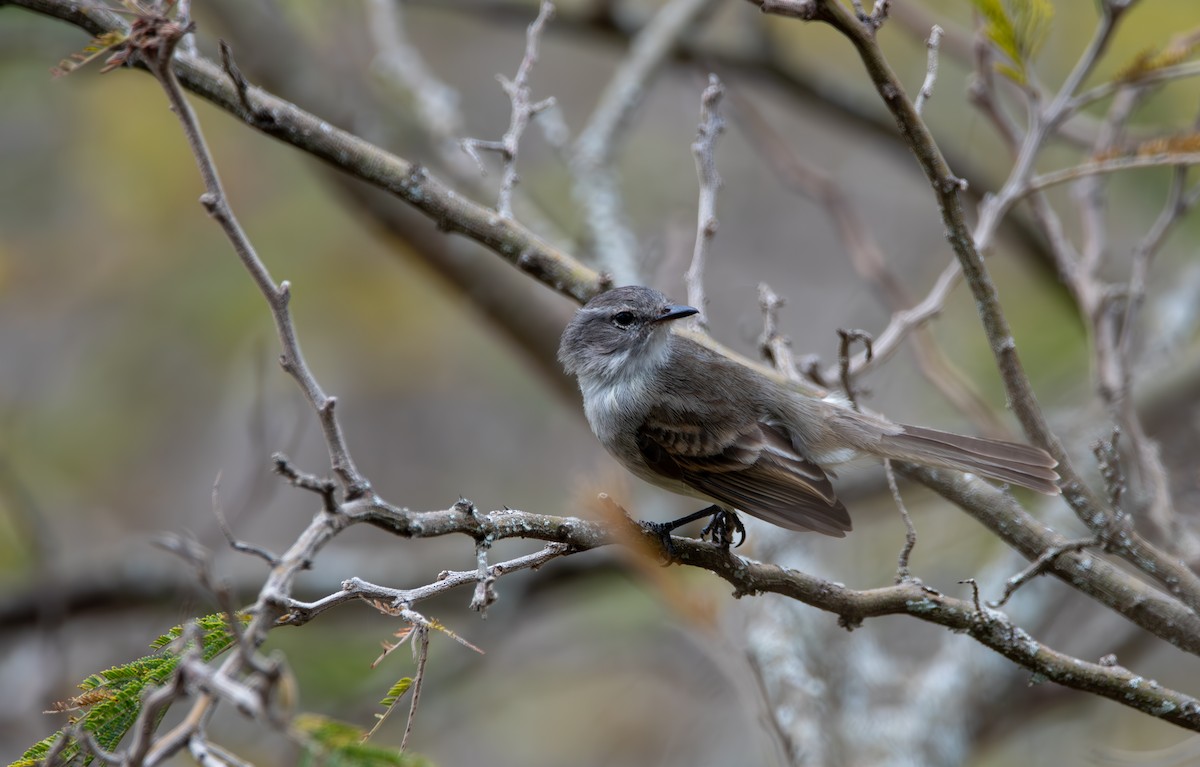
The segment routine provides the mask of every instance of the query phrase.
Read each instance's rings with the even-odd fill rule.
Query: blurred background
[[[282,450],[304,471],[327,474],[328,461],[314,416],[277,364],[277,343],[263,300],[197,199],[203,189],[177,123],[151,77],[90,66],[57,80],[48,69],[88,41],[79,29],[10,6],[0,9],[0,381],[0,689],[20,692],[0,697],[0,757],[11,760],[62,722],[42,713],[87,675],[138,656],[168,627],[216,608],[184,563],[153,545],[160,532],[188,533],[214,550],[216,572],[250,601],[266,566],[226,548],[212,512],[214,483],[237,537],[277,551],[290,544],[316,511],[315,500],[270,475],[270,454]],[[694,508],[626,476],[593,439],[552,351],[573,304],[476,247],[194,98],[233,206],[274,277],[292,282],[294,316],[308,362],[326,391],[337,396],[351,452],[383,498],[414,509],[446,508],[462,495],[483,507],[588,517],[598,490],[620,497],[639,518],[666,519]],[[681,299],[695,225],[696,181],[691,148],[707,71],[718,71],[729,90],[730,127],[718,146],[720,227],[707,273],[713,335],[751,357],[763,325],[756,289],[763,280],[787,300],[780,321],[796,352],[836,361],[837,327],[880,332],[891,313],[849,261],[824,208],[785,185],[743,118],[754,113],[796,154],[840,183],[911,296],[921,297],[951,258],[932,197],[846,43],[826,27],[764,18],[751,4],[719,3],[650,85],[613,158],[645,280]],[[411,746],[441,765],[788,764],[742,635],[755,599],[735,600],[717,578],[611,551],[592,552],[502,579],[486,621],[468,609],[465,590],[422,608],[488,653],[481,657],[437,636]],[[461,165],[413,124],[419,107],[391,81],[377,57],[378,9],[370,3],[240,2],[195,3],[201,52],[226,38],[250,80],[453,180]],[[1042,684],[964,637],[949,638],[966,669],[1005,668],[1008,699],[957,744],[969,764],[1088,764],[1185,742],[1184,732],[1108,702]],[[1086,332],[1043,249],[1017,215],[1007,224],[991,266],[1040,401],[1081,459],[1109,427],[1092,401]],[[508,100],[493,76],[515,73],[535,4],[479,1],[404,4],[403,31],[432,73],[456,93],[465,137],[498,138],[508,126]],[[303,628],[273,633],[300,683],[297,706],[369,727],[389,686],[413,670],[407,651],[369,669],[397,622],[350,604]],[[656,2],[561,2],[531,77],[535,99],[553,95],[572,140]],[[856,532],[842,541],[774,532],[752,522],[747,556],[797,558],[816,574],[860,588],[889,584],[904,530],[873,466],[844,477]],[[401,588],[431,582],[440,570],[474,568],[473,542],[463,537],[405,542],[364,527],[341,534],[303,579],[303,599],[331,593],[350,575]],[[1012,159],[966,98],[969,62],[946,47],[927,117],[952,166],[977,195],[999,187]],[[838,645],[830,661],[848,675],[903,676],[945,633],[906,618],[879,619],[851,634],[812,610],[808,629],[778,627],[779,644]],[[1188,219],[1171,237],[1150,274],[1146,348],[1196,367],[1197,221]],[[1002,553],[976,523],[923,490],[905,489],[919,533],[913,573],[947,593]],[[585,259],[590,245],[564,156],[535,126],[521,145],[518,218]],[[969,431],[979,427],[924,382],[907,347],[864,381],[869,405],[898,420]],[[1012,425],[970,294],[960,287],[931,330],[1003,424]],[[1200,24],[1200,5],[1147,0],[1132,11],[1090,83],[1105,82],[1139,53]],[[1149,170],[1112,179],[1112,276],[1126,274],[1129,250],[1159,213],[1169,173]],[[1124,623],[1056,583],[1035,583],[1027,599],[1061,599],[1057,620],[1033,627],[1056,648],[1097,657],[1098,638]],[[969,31],[969,4],[944,0],[915,6],[880,32],[897,73],[916,90],[925,74],[924,16]],[[1096,14],[1093,0],[1059,2],[1038,62],[1039,78],[1056,88],[1084,49]],[[1193,467],[1175,493],[1181,509],[1196,498],[1194,378],[1156,435]],[[1196,693],[1197,659],[1131,636],[1122,663]],[[1148,100],[1133,123],[1148,133],[1191,126],[1200,102],[1195,82],[1180,81]],[[264,765],[294,762],[293,747],[225,712],[219,740],[246,759]],[[1078,525],[1059,505],[1032,499],[1034,512],[1075,533]],[[485,156],[491,174],[463,191],[492,205],[499,166]],[[983,587],[994,595],[1021,563],[1008,557]],[[865,647],[892,645],[887,668],[872,670]],[[400,742],[403,710],[381,729],[380,742]],[[854,699],[812,690],[828,706],[855,707]],[[492,560],[537,548],[503,541]],[[1048,166],[1076,156],[1051,146]]]

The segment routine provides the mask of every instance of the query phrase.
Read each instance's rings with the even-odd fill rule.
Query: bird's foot
[[[673,543],[672,532],[676,529],[690,523],[708,517],[710,521],[701,532],[701,540],[708,539],[721,548],[728,550],[732,543],[732,533],[737,532],[739,539],[736,545],[740,546],[745,541],[745,527],[736,514],[717,505],[713,505],[672,521],[663,523],[649,522],[641,522],[645,529],[659,537],[668,564],[676,559],[677,551]]]
[[[743,523],[735,512],[716,506],[704,510],[717,509],[712,514],[709,522],[701,532],[701,539],[710,538],[714,544],[727,551],[731,548],[732,541],[732,534],[736,532],[738,536],[738,541],[733,547],[740,547],[745,541],[746,531]]]

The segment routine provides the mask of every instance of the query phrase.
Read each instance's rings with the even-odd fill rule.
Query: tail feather
[[[1059,477],[1054,469],[1058,462],[1042,449],[1022,444],[966,436],[919,427],[903,426],[898,434],[884,436],[881,441],[881,452],[893,458],[976,473],[1050,495],[1060,494],[1057,484]]]

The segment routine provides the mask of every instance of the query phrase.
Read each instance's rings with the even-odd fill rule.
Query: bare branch
[[[404,5],[390,0],[368,0],[366,6],[368,30],[377,53],[373,63],[374,69],[396,87],[412,95],[418,117],[430,135],[436,138],[441,158],[462,175],[467,168],[459,165],[462,155],[457,149],[457,137],[463,135],[463,119],[459,105],[459,94],[435,75],[417,49],[413,47],[406,34]],[[455,151],[449,151],[453,144]]]
[[[1140,168],[1189,166],[1200,164],[1200,152],[1168,152],[1118,157],[1083,164],[1073,167],[1047,173],[1031,178],[1020,191],[1017,198],[1057,185],[1095,175],[1116,173]]]
[[[1100,542],[1094,536],[1089,538],[1070,541],[1050,548],[1044,552],[1026,568],[1006,581],[1004,592],[1000,599],[988,603],[991,608],[999,608],[1006,604],[1015,592],[1036,576],[1044,574],[1058,557],[1068,552],[1078,552],[1088,548],[1098,546]]]
[[[845,8],[833,0],[812,0],[812,18],[827,22],[843,34],[855,47],[880,96],[891,111],[935,192],[951,244],[973,295],[1012,409],[1032,442],[1047,449],[1057,459],[1063,496],[1080,520],[1091,527],[1099,517],[1101,503],[1076,472],[1064,447],[1049,427],[1018,356],[1013,335],[981,253],[990,246],[1000,219],[1023,193],[1035,159],[1051,129],[1065,119],[1070,100],[1106,48],[1125,5],[1103,4],[1101,19],[1086,50],[1048,107],[1040,114],[1025,139],[1008,180],[999,193],[985,204],[973,234],[967,225],[959,196],[962,182],[950,170],[928,130],[904,94],[873,35],[866,32]],[[1120,555],[1171,592],[1193,611],[1200,611],[1200,578],[1177,559],[1131,532]]]
[[[850,369],[851,362],[850,351],[851,344],[856,341],[860,342],[864,345],[866,358],[868,361],[874,356],[872,335],[863,330],[838,328],[837,332],[840,340],[839,345],[839,379],[843,391],[855,410],[860,409],[857,399],[857,393],[852,385]]]
[[[476,542],[477,572],[476,586],[470,604],[471,609],[485,614],[487,609],[495,601],[497,597],[494,585],[496,577],[489,568],[487,554],[490,546],[485,539]]]
[[[184,96],[173,71],[171,54],[154,56],[156,50],[132,36],[126,44],[137,49],[162,86],[173,111],[178,117],[198,166],[206,191],[201,197],[201,204],[223,230],[238,256],[270,306],[282,349],[280,364],[295,380],[318,415],[326,438],[332,467],[348,497],[357,497],[370,492],[370,485],[359,472],[349,454],[335,410],[336,400],[324,393],[306,364],[293,326],[289,308],[291,286],[285,281],[276,285],[232,211],[195,115]]]
[[[701,105],[701,116],[696,138],[692,145],[692,151],[695,157],[700,189],[697,216],[696,239],[691,264],[685,276],[689,304],[700,310],[694,318],[694,325],[703,328],[707,328],[706,298],[703,281],[705,265],[710,247],[717,230],[716,201],[721,179],[716,167],[715,150],[716,142],[725,127],[724,118],[720,112],[720,103],[724,93],[724,88],[716,74],[709,74],[709,83],[702,94]]]
[[[937,77],[939,46],[943,32],[942,27],[936,24],[931,29],[927,44],[928,51],[926,76],[914,102],[914,110],[919,116],[923,110],[924,105],[932,96]]]
[[[767,283],[763,282],[758,285],[759,304],[763,315],[763,330],[758,340],[759,349],[764,359],[771,363],[778,372],[791,382],[801,380],[791,349],[791,340],[778,332],[778,313],[785,302],[783,298],[776,295]]]
[[[531,101],[531,90],[528,83],[530,72],[538,56],[538,47],[544,27],[554,13],[553,3],[543,0],[537,17],[529,26],[527,30],[525,54],[513,79],[509,80],[503,75],[496,76],[511,102],[511,115],[508,129],[500,141],[488,141],[466,138],[461,141],[462,148],[478,163],[481,172],[486,173],[484,166],[478,155],[479,150],[494,152],[502,156],[503,172],[496,209],[502,219],[512,219],[512,195],[519,178],[516,169],[516,165],[520,141],[531,120],[544,110],[555,104],[553,97],[536,102]]]
[[[850,366],[851,379],[856,378],[881,365],[891,358],[905,340],[909,340],[923,376],[988,435],[998,438],[1007,437],[1008,431],[969,380],[948,358],[926,325],[939,314],[946,298],[959,277],[957,262],[952,262],[929,296],[917,307],[894,270],[889,268],[879,243],[873,238],[867,221],[854,209],[842,188],[830,174],[802,160],[750,102],[735,90],[729,93],[736,106],[734,113],[754,148],[762,153],[769,169],[778,175],[785,186],[813,199],[825,208],[855,269],[871,286],[893,314],[888,325],[873,345],[873,356],[869,359],[864,351],[853,355]],[[822,385],[839,374],[836,363],[822,371],[812,370],[812,379]]]
[[[906,506],[900,493],[890,459],[884,459],[883,465],[888,486],[905,527],[905,542],[898,556],[896,574],[894,582],[898,584],[908,581],[912,578],[909,566],[910,556],[917,542],[916,530]]]
[[[583,210],[599,266],[613,275],[616,284],[639,284],[642,270],[637,261],[637,242],[626,221],[612,162],[618,142],[629,120],[641,103],[650,84],[680,43],[682,37],[699,24],[717,4],[718,0],[669,0],[632,39],[629,51],[607,84],[585,126],[574,143],[570,163],[573,180],[572,189]]]
[[[705,568],[733,584],[736,594],[778,593],[836,614],[845,625],[854,626],[871,617],[902,613],[964,632],[999,653],[1066,686],[1085,689],[1191,729],[1200,729],[1200,701],[1160,686],[1148,689],[1126,686],[1134,675],[1127,671],[1105,671],[1041,645],[999,613],[984,610],[981,615],[967,602],[936,594],[913,582],[859,591],[805,573],[736,556],[714,544],[675,537],[675,563]],[[655,535],[627,522],[622,532],[608,526],[571,518],[548,517],[509,509],[490,512],[471,520],[455,509],[415,512],[361,500],[343,505],[344,519],[376,525],[403,537],[429,537],[457,533],[501,539],[509,537],[529,537],[566,543],[578,552],[617,542],[639,551],[654,546]],[[1185,623],[1171,626],[1172,640],[1200,652],[1200,630],[1200,619],[1184,609],[1174,612]],[[1093,585],[1105,584],[1106,597],[1113,598],[1120,589],[1111,589],[1119,571],[1091,556],[1079,572],[1090,572]],[[1143,591],[1131,616],[1144,616],[1154,602],[1153,591]],[[1070,552],[1059,557],[1055,571],[1067,572],[1079,565]],[[474,569],[457,575],[461,586],[476,582],[478,573]],[[1004,494],[975,482],[976,490],[994,500]],[[1026,515],[1032,531],[1040,524]],[[1131,698],[1124,697],[1131,688],[1138,692]],[[1171,600],[1158,600],[1165,607]]]
[[[411,589],[396,589],[372,584],[358,578],[352,578],[343,583],[341,590],[313,602],[304,602],[289,600],[287,615],[280,620],[281,624],[300,625],[309,621],[326,611],[351,601],[362,599],[414,605],[448,591],[473,583],[478,584],[483,577],[493,583],[505,574],[528,569],[536,569],[556,558],[571,554],[572,546],[561,543],[551,543],[537,552],[488,566],[482,575],[479,570],[443,572],[434,583]]]

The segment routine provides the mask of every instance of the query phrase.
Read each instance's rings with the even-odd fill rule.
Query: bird
[[[884,417],[856,409],[846,397],[835,393],[822,397],[804,394],[671,329],[676,321],[699,313],[695,307],[676,304],[655,288],[626,285],[595,295],[578,310],[563,332],[557,357],[567,373],[577,378],[589,426],[606,450],[635,475],[666,490],[707,501],[710,505],[691,515],[667,523],[645,523],[661,536],[670,556],[670,533],[678,527],[709,515],[713,519],[703,533],[728,550],[734,530],[746,537],[739,511],[786,529],[842,537],[852,529],[851,517],[829,480],[837,466],[865,455],[963,471],[1057,496],[1057,461],[1041,448],[896,423]]]

